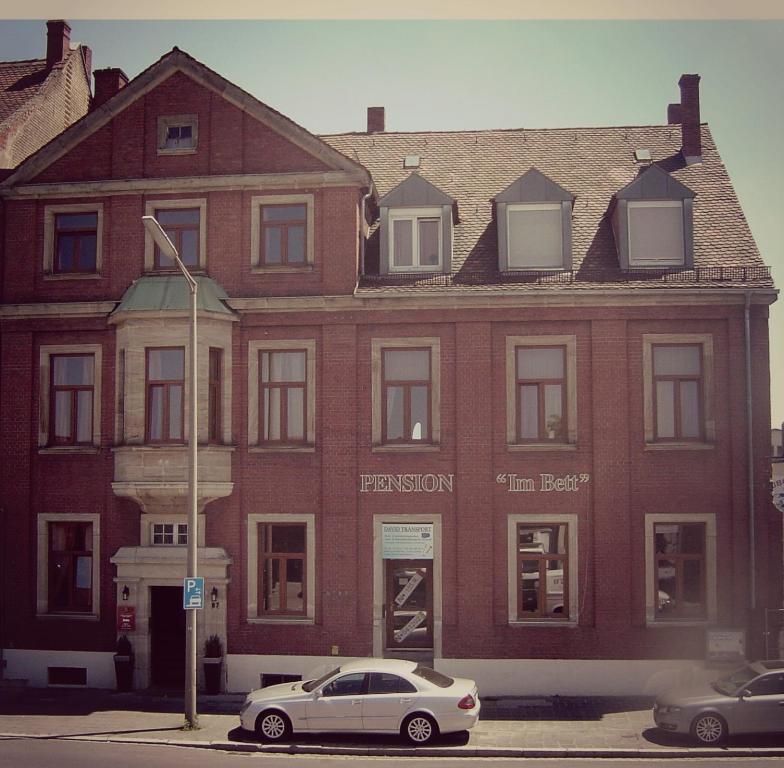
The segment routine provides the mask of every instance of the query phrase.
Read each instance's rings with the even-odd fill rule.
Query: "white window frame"
[[[713,449],[716,438],[716,425],[714,411],[713,375],[714,365],[713,336],[709,334],[667,334],[651,333],[643,336],[644,437],[646,450],[664,450],[681,449],[688,450]],[[703,409],[703,433],[706,441],[656,441],[655,436],[653,366],[653,345],[702,345],[703,387],[702,397]]]
[[[41,617],[54,617],[81,620],[98,620],[100,616],[100,566],[101,562],[100,545],[100,515],[84,513],[63,514],[57,513],[42,513],[37,516],[37,573],[36,616]],[[92,523],[93,546],[92,551],[92,603],[90,612],[80,613],[71,613],[49,612],[48,580],[49,570],[48,554],[49,550],[49,522],[79,522]]]
[[[440,337],[402,337],[400,338],[372,338],[371,343],[371,371],[372,419],[371,427],[373,452],[424,452],[440,450],[440,417],[441,395],[440,368]],[[382,425],[383,414],[382,401],[382,359],[383,349],[430,348],[430,375],[431,397],[430,409],[431,429],[431,440],[426,443],[398,443],[388,444],[382,443],[383,430]]]
[[[578,585],[578,516],[574,514],[556,514],[548,515],[512,514],[507,517],[508,605],[508,624],[514,626],[543,626],[559,628],[577,626],[579,621],[578,610],[579,606]],[[517,571],[518,554],[517,549],[517,528],[519,524],[531,526],[540,526],[556,524],[567,525],[568,537],[568,580],[569,618],[564,620],[544,619],[522,619],[518,617],[519,578]]]
[[[182,199],[150,200],[145,201],[145,214],[149,216],[155,216],[155,210],[199,209],[199,264],[189,268],[198,271],[205,270],[207,262],[207,230],[206,226],[207,214],[207,198],[184,198]],[[155,245],[152,237],[145,227],[144,272],[160,272],[161,270],[155,267],[154,258]],[[180,274],[175,265],[172,270]]]
[[[645,595],[646,625],[650,627],[657,626],[703,626],[717,622],[717,591],[716,522],[715,515],[710,513],[703,514],[685,513],[681,514],[659,513],[645,514]],[[702,522],[705,526],[705,584],[706,618],[695,620],[657,617],[653,590],[658,590],[656,586],[655,561],[655,537],[654,532],[656,524],[689,524]]]
[[[575,450],[577,442],[577,344],[576,335],[544,335],[540,336],[506,336],[506,431],[507,449],[511,451],[544,450]],[[567,441],[562,443],[550,442],[529,442],[521,443],[517,442],[517,367],[516,351],[518,347],[565,347],[566,406],[567,426]]]
[[[508,203],[506,210],[507,244],[507,264],[510,271],[531,269],[536,270],[563,270],[563,207],[561,203]],[[513,253],[510,220],[510,213],[523,210],[550,210],[558,212],[561,225],[558,231],[558,242],[557,259],[555,264],[518,264],[513,261]]]
[[[168,520],[149,522],[150,530],[149,534],[150,538],[150,546],[158,547],[167,546],[173,546],[180,547],[187,546],[187,539],[184,544],[180,544],[177,540],[180,532],[178,528],[184,527],[187,538],[187,522]],[[169,525],[173,527],[173,533],[172,531],[173,541],[170,543],[155,543],[155,526],[165,526]],[[164,536],[166,532],[162,532]]]
[[[252,196],[251,201],[251,244],[250,259],[252,272],[264,273],[269,272],[291,272],[296,273],[313,267],[315,260],[314,234],[315,230],[315,196],[311,193],[304,194],[272,195]],[[261,232],[261,210],[262,206],[283,205],[302,205],[306,205],[306,245],[305,262],[300,265],[292,264],[270,265],[262,264],[260,260]]]
[[[159,116],[157,126],[158,130],[157,155],[175,155],[194,154],[198,148],[198,116],[195,114],[183,114],[179,115],[173,115]],[[190,124],[192,133],[192,143],[190,146],[177,147],[166,147],[166,140],[169,127],[176,126],[185,126]]]
[[[248,343],[248,444],[252,452],[315,452],[316,426],[316,339],[286,339],[284,340],[253,340]],[[259,357],[260,351],[295,350],[306,350],[306,440],[304,445],[300,443],[275,445],[261,444],[258,427],[259,423],[259,401],[260,379]]]
[[[438,207],[390,209],[388,216],[389,272],[440,272],[443,268],[444,255],[442,209]],[[438,219],[438,253],[439,257],[437,265],[420,265],[418,228],[417,223],[419,219]],[[412,265],[395,266],[394,233],[394,221],[410,220],[412,224]]]
[[[95,279],[101,277],[102,261],[103,221],[103,203],[95,202],[89,203],[49,205],[44,206],[44,234],[43,271],[44,279],[53,281],[66,280]],[[54,273],[55,228],[57,215],[71,213],[97,213],[96,240],[96,258],[95,271],[88,273]]]
[[[42,345],[39,349],[39,387],[40,391],[39,412],[39,429],[38,440],[39,452],[51,452],[56,453],[69,452],[73,453],[84,452],[92,453],[100,446],[101,434],[101,411],[102,345],[75,344],[73,345]],[[91,445],[57,446],[49,446],[50,417],[50,384],[51,358],[57,355],[94,355],[93,408],[93,432]]]
[[[301,623],[314,624],[315,618],[315,514],[296,514],[275,513],[271,514],[249,514],[247,518],[247,623],[264,624]],[[306,524],[306,563],[305,586],[306,596],[305,615],[258,615],[258,580],[259,546],[258,525],[270,523],[297,524]]]
[[[683,200],[629,200],[627,204],[627,216],[629,267],[632,268],[636,267],[653,268],[657,267],[668,268],[675,266],[684,266],[686,257],[684,235],[686,225]],[[633,229],[631,211],[635,209],[643,209],[645,208],[678,208],[681,213],[681,247],[679,259],[639,259],[635,258],[633,246]]]

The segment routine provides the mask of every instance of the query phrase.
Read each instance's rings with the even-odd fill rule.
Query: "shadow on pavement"
[[[87,737],[102,736],[116,736],[143,733],[172,732],[181,732],[181,727],[168,727],[164,728],[122,729],[109,731],[71,732],[56,734],[36,735],[14,736],[4,736],[0,737],[0,741],[20,739],[29,740],[52,740]]]
[[[507,721],[534,721],[538,720],[557,721],[598,721],[608,714],[652,710],[654,701],[653,697],[571,697],[554,696],[550,697],[504,697],[483,699],[480,720]]]
[[[752,734],[731,736],[724,742],[716,747],[743,749],[760,748],[779,748],[784,747],[784,733],[774,733],[770,734]],[[673,734],[657,728],[648,728],[641,733],[642,737],[647,741],[658,746],[671,747],[681,747],[704,748],[705,746],[698,743],[685,734]]]
[[[298,733],[286,740],[275,743],[290,746],[294,745],[309,746],[350,747],[395,748],[418,748],[400,737],[389,735],[333,733]],[[465,746],[469,740],[468,730],[440,736],[427,746]],[[266,744],[257,739],[253,734],[238,727],[230,731],[227,735],[227,739],[232,742],[239,743]]]

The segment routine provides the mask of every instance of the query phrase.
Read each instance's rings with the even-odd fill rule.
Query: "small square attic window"
[[[158,117],[158,154],[183,154],[195,152],[198,144],[198,120],[196,115],[173,115]]]
[[[418,168],[420,165],[420,156],[416,154],[405,155],[403,166],[405,168]]]
[[[652,157],[650,149],[636,149],[634,155],[635,153],[635,161],[639,163],[650,164],[652,161]]]

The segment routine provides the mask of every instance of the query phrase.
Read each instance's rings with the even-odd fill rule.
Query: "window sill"
[[[98,273],[47,273],[43,275],[43,279],[47,281],[58,281],[81,280],[94,280],[101,279],[102,275]]]
[[[516,444],[507,444],[507,452],[513,452],[548,451],[577,451],[577,443],[518,443]]]
[[[40,447],[38,450],[39,455],[77,454],[96,455],[100,452],[100,448],[97,446],[89,446],[52,446]]]
[[[294,624],[295,625],[315,625],[315,619],[308,617],[296,617],[282,616],[280,617],[248,617],[247,622],[249,624],[275,625],[275,624],[286,625]]]
[[[165,155],[189,155],[196,154],[197,150],[197,147],[181,148],[164,148],[158,147],[157,152],[158,156]]]
[[[315,445],[285,445],[275,446],[253,445],[248,448],[248,453],[315,453]]]
[[[679,627],[688,628],[696,628],[710,626],[714,621],[707,619],[695,620],[683,619],[685,620],[667,619],[652,620],[650,618],[646,620],[646,628],[652,629],[667,628],[675,628]]]
[[[410,266],[397,268],[393,267],[389,268],[388,275],[412,275],[410,276],[426,274],[443,274],[444,270],[443,265],[439,264],[440,265],[425,268]]]
[[[98,622],[100,619],[99,615],[95,614],[57,613],[47,613],[43,614],[37,614],[36,619],[47,621],[64,620],[74,620],[82,622]]]
[[[372,453],[407,453],[438,452],[441,450],[441,446],[437,444],[401,444],[399,445],[377,445],[372,447]]]
[[[269,265],[267,266],[253,265],[250,271],[255,274],[276,274],[274,273],[292,274],[308,272],[313,272],[315,268],[312,263],[305,263],[301,265],[283,265],[277,266]]]
[[[111,447],[111,452],[135,452],[173,450],[182,451],[189,449],[188,443],[157,443],[155,444],[137,444],[115,445]],[[199,442],[197,447],[199,452],[232,452],[236,450],[236,445],[212,443],[203,443]]]
[[[574,629],[578,627],[578,624],[576,620],[514,620],[508,622],[508,626],[516,628],[521,627],[544,627],[567,628]]]
[[[646,443],[644,449],[646,451],[690,450],[703,451],[712,450],[716,447],[714,443],[696,442],[658,442],[654,443]]]

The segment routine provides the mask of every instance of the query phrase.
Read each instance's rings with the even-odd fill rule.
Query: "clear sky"
[[[680,100],[677,81],[682,73],[701,74],[701,120],[708,122],[765,261],[772,267],[777,286],[784,285],[784,248],[782,240],[784,158],[784,21],[568,21],[507,20],[501,21],[92,21],[72,20],[72,39],[92,47],[94,68],[119,67],[132,78],[175,45],[315,134],[364,130],[366,106],[385,106],[388,131],[658,124],[666,122],[666,104]],[[0,58],[7,60],[42,57],[45,51],[44,22],[0,21]],[[772,423],[778,426],[784,419],[784,299],[771,308]]]

